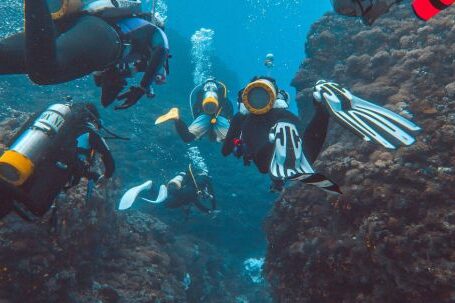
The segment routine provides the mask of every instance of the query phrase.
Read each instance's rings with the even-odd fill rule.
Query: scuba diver
[[[25,31],[8,37],[0,42],[0,74],[26,74],[34,83],[42,85],[58,84],[79,78],[95,72],[95,83],[102,88],[102,103],[106,108],[117,99],[125,102],[115,109],[125,109],[137,103],[139,99],[145,95],[152,97],[154,93],[150,87],[152,83],[163,84],[169,71],[168,67],[169,49],[168,40],[156,15],[141,13],[141,2],[132,0],[24,0]],[[138,86],[131,86],[127,92],[120,94],[127,85],[126,79],[133,76],[136,71],[144,74]]]
[[[119,210],[125,210],[130,208],[135,202],[140,194],[145,191],[149,191],[149,196],[158,191],[157,198],[153,200],[145,198],[140,198],[144,201],[154,204],[159,204],[164,203],[166,208],[176,209],[177,208],[182,208],[188,217],[192,205],[195,206],[201,213],[214,215],[218,214],[215,196],[210,177],[204,172],[194,174],[190,164],[188,170],[178,174],[165,185],[161,185],[159,190],[153,188],[153,181],[147,181],[141,185],[132,188],[125,193],[121,199],[119,206]]]
[[[195,87],[190,94],[189,99],[193,117],[193,121],[189,127],[180,117],[180,113],[178,108],[173,108],[166,114],[158,118],[154,124],[157,125],[167,121],[174,120],[176,130],[184,142],[188,143],[201,138],[206,135],[213,141],[221,142],[225,139],[229,126],[229,121],[233,115],[233,106],[227,95],[228,92],[225,84],[213,78],[209,78],[203,83]]]
[[[334,10],[341,15],[361,17],[364,22],[368,25],[372,25],[378,18],[386,13],[395,5],[403,1],[401,0],[331,0]],[[455,0],[414,0],[412,4],[412,8],[417,17],[425,21],[429,20],[445,9],[451,6],[455,1]]]
[[[102,127],[99,113],[94,105],[90,103],[76,103],[74,104],[54,104],[39,115],[35,115],[27,121],[11,142],[8,148],[0,158],[0,195],[2,199],[0,206],[0,219],[13,210],[25,219],[30,220],[29,212],[36,216],[43,216],[50,208],[56,198],[61,192],[77,185],[82,178],[87,178],[89,186],[93,186],[111,178],[115,169],[115,163],[108,146],[99,132]],[[94,163],[94,156],[98,153],[101,157],[104,167],[104,174],[100,175],[93,169]]]
[[[226,156],[233,154],[238,158],[242,157],[246,166],[253,162],[261,173],[270,175],[272,180],[271,191],[281,192],[287,180],[297,180],[307,184],[316,186],[328,192],[341,194],[339,186],[328,178],[316,172],[312,166],[322,149],[328,128],[331,115],[342,125],[365,140],[375,142],[389,149],[395,149],[397,145],[409,146],[415,142],[415,138],[405,132],[402,128],[412,131],[419,131],[420,127],[397,114],[355,96],[338,84],[320,80],[314,88],[313,102],[315,110],[315,114],[306,128],[302,129],[302,121],[288,110],[288,97],[287,93],[279,89],[274,79],[266,77],[255,77],[244,89],[239,92],[239,112],[231,121],[231,125],[222,149],[222,154]]]

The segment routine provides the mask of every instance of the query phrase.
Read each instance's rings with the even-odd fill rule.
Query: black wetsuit
[[[197,189],[190,175],[188,173],[183,176],[182,186],[179,188],[173,183],[168,183],[168,197],[166,200],[165,204],[167,208],[173,208],[171,209],[180,208],[190,207],[193,205],[200,211],[204,213],[208,213],[216,209],[216,201],[211,183],[210,177],[203,175],[196,175],[195,178],[197,185]],[[208,207],[201,203],[201,198],[198,194],[198,190],[206,192],[213,197],[208,199],[211,205]]]
[[[3,181],[0,181],[0,193],[5,199],[5,203],[10,205],[14,201],[20,202],[24,204],[26,208],[36,215],[41,216],[47,212],[55,199],[61,191],[70,187],[77,185],[81,177],[93,177],[94,175],[83,161],[81,161],[80,156],[84,151],[78,149],[78,137],[85,134],[89,134],[90,149],[100,154],[105,167],[104,178],[110,178],[115,170],[114,160],[105,142],[100,136],[87,122],[93,120],[92,116],[87,113],[82,104],[73,105],[72,113],[62,130],[55,139],[55,143],[52,149],[45,156],[36,167],[32,176],[21,186],[17,188],[10,186]],[[8,211],[3,211],[4,216]],[[35,119],[31,119],[29,125]]]
[[[253,161],[261,173],[266,174],[269,172],[270,163],[274,150],[274,146],[269,140],[269,133],[273,126],[279,122],[288,122],[296,125],[303,141],[304,149],[305,154],[310,163],[314,163],[321,151],[325,140],[330,116],[321,106],[316,105],[315,114],[307,127],[303,131],[302,121],[296,116],[286,109],[273,109],[268,113],[264,115],[255,115],[251,114],[245,115],[240,113],[236,114],[231,121],[231,125],[229,131],[222,149],[222,154],[225,156],[231,155],[236,147],[234,143],[236,139],[241,139],[243,151],[243,157],[246,164]]]
[[[226,94],[224,86],[218,83],[218,88],[217,95],[220,96],[218,101],[220,106],[221,110],[218,115],[212,115],[212,118],[223,117],[229,120],[233,117],[233,106],[230,100],[225,96]],[[197,131],[191,131],[191,126],[189,127],[182,119],[178,119],[174,121],[176,130],[183,141],[187,143],[195,140],[199,137]],[[198,117],[205,114],[202,105],[205,91],[201,88],[196,95],[196,101],[193,105],[192,112],[194,117]],[[216,140],[217,136],[213,128],[208,131],[208,136],[210,140]],[[201,127],[210,127],[210,125],[206,126],[201,125]]]
[[[164,52],[161,48],[152,54],[151,50],[143,51],[141,43],[135,43],[140,40],[150,42],[149,36],[153,34],[154,26],[124,36],[120,30],[116,27],[115,22],[128,17],[128,12],[122,9],[109,9],[95,16],[83,13],[56,21],[52,20],[46,0],[25,0],[25,32],[16,34],[0,41],[0,74],[28,74],[29,78],[36,83],[44,85],[67,82],[89,74],[95,71],[102,71],[113,67],[121,62],[124,49],[124,42],[135,42],[134,47],[151,58],[149,67],[142,70],[145,74],[141,86],[145,87],[150,84],[158,68],[164,60]],[[152,32],[144,35],[144,31]]]

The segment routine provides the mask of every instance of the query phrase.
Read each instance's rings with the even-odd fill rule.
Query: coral
[[[349,88],[357,95],[380,104],[411,118],[423,127],[415,145],[392,152],[365,142],[332,124],[326,147],[316,164],[318,169],[341,184],[344,194],[341,198],[331,197],[315,189],[299,185],[287,190],[269,217],[266,225],[269,247],[265,270],[278,302],[401,302],[455,302],[455,231],[454,174],[455,88],[454,50],[455,40],[454,6],[427,23],[417,20],[407,8],[409,0],[376,22],[374,27],[363,26],[354,19],[328,14],[313,26],[306,45],[307,56],[293,82],[298,91],[298,101],[302,114],[311,106],[311,86],[321,78],[335,81]]]

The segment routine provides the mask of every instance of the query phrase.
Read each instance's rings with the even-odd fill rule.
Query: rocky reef
[[[341,198],[331,197],[315,189],[299,185],[289,189],[282,195],[267,222],[269,249],[266,261],[266,274],[271,282],[277,302],[385,302],[392,303],[414,302],[455,302],[455,108],[455,6],[427,23],[418,20],[411,14],[409,1],[405,1],[371,27],[364,26],[357,20],[329,14],[313,25],[306,44],[307,56],[293,82],[298,92],[298,100],[302,116],[308,116],[311,105],[311,88],[318,79],[327,79],[340,83],[357,95],[385,106],[414,120],[423,128],[415,145],[392,151],[364,142],[333,123],[325,149],[316,164],[318,169],[341,184],[344,194]]]

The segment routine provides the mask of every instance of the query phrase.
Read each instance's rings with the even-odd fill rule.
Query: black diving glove
[[[119,73],[115,72],[105,73],[99,77],[103,79],[99,81],[102,88],[101,102],[104,108],[112,104],[116,99],[118,95],[124,88],[127,84],[126,80]]]
[[[136,104],[147,92],[147,90],[141,87],[137,87],[133,86],[131,87],[130,87],[129,91],[119,96],[118,96],[117,100],[124,100],[124,102],[122,105],[118,106],[115,107],[116,110],[121,110],[126,109]]]

